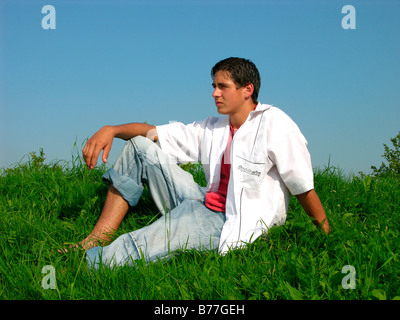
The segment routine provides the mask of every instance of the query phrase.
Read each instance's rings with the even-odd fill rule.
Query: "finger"
[[[83,151],[83,155],[85,160],[86,166],[87,164],[88,169],[91,169],[92,159],[93,158],[96,146],[95,143],[90,143],[92,142],[88,141],[85,146]]]
[[[88,153],[88,144],[87,142],[82,150],[82,156],[87,166],[88,166],[88,160],[87,162],[88,157],[86,156],[88,156],[87,151]]]
[[[102,159],[104,163],[106,163],[109,155],[109,153],[111,149],[111,145],[107,145],[103,150],[103,155]]]
[[[91,155],[90,162],[90,169],[93,169],[95,166],[99,155],[102,149],[99,145],[95,145],[94,149]]]

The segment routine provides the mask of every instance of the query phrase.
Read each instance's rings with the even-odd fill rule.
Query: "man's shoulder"
[[[211,128],[215,128],[227,126],[229,123],[229,117],[227,116],[210,116],[205,119],[201,121],[196,121],[195,124],[200,124],[204,127]]]
[[[266,107],[264,107],[264,111],[266,111],[269,117],[273,118],[277,118],[286,121],[293,121],[289,115],[283,110],[280,108],[273,105],[262,105]]]
[[[274,105],[270,104],[264,104],[260,103],[260,105],[257,109],[264,111],[267,111],[269,114],[274,115],[286,115],[286,113],[280,108]]]
[[[288,115],[280,108],[272,104],[267,104],[259,103],[255,111],[257,112],[257,111],[261,112],[266,113],[271,117],[287,117]]]

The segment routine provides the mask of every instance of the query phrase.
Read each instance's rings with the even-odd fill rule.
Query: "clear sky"
[[[0,168],[14,165],[30,152],[43,148],[48,162],[59,159],[71,160],[75,140],[80,150],[84,141],[104,125],[146,121],[155,125],[176,121],[187,123],[217,114],[212,97],[210,70],[216,62],[230,56],[248,57],[258,66],[262,79],[259,97],[261,102],[275,105],[287,113],[299,126],[308,141],[314,168],[324,168],[329,163],[349,173],[370,172],[370,165],[379,166],[382,161],[383,143],[390,144],[390,139],[400,131],[400,0],[326,0],[303,1],[299,0],[204,0],[79,1],[55,0],[0,0]],[[42,14],[42,7],[49,4],[55,8],[56,29],[42,29],[42,20],[48,12]],[[123,141],[114,142],[108,162],[112,164],[123,146]],[[348,10],[342,13],[344,5],[353,5],[355,21]],[[355,29],[343,29],[342,20],[348,24],[355,22]]]

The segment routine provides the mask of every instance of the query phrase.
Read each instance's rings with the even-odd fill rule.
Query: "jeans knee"
[[[148,138],[141,136],[136,136],[128,141],[134,148],[137,153],[146,155],[147,156],[157,157],[157,155],[160,150],[156,143],[155,143],[151,140]]]

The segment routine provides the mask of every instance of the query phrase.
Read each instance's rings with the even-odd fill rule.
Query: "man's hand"
[[[106,163],[115,135],[115,129],[111,126],[104,126],[91,137],[86,143],[82,151],[83,157],[87,165],[88,169],[93,169],[95,166],[100,153],[103,149],[102,161]]]
[[[83,148],[82,153],[88,169],[92,169],[95,167],[99,154],[103,149],[103,154],[102,159],[104,163],[106,163],[114,138],[119,138],[124,140],[128,140],[136,136],[140,135],[157,142],[158,138],[157,130],[155,126],[144,123],[129,123],[127,124],[112,126],[104,126],[89,139]]]
[[[297,195],[296,196],[303,208],[308,215],[313,218],[313,223],[318,226],[321,226],[325,233],[328,234],[330,231],[330,226],[323,207],[317,194],[314,189],[313,189],[305,193]]]

